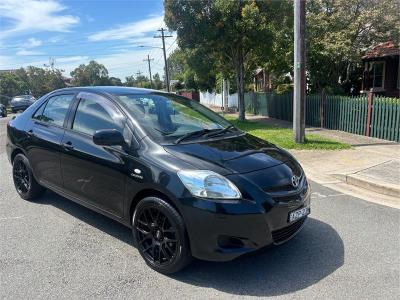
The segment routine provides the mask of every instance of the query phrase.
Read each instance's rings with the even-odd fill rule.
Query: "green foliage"
[[[204,79],[211,74],[220,74],[225,78],[231,78],[235,75],[235,83],[238,87],[240,100],[240,95],[245,86],[250,87],[253,70],[260,66],[272,75],[273,86],[281,93],[290,89],[293,66],[293,1],[286,0],[276,1],[221,1],[207,1],[165,0],[165,21],[170,28],[177,31],[179,44],[186,57],[185,63],[180,64],[179,74],[182,78],[188,69],[195,73],[195,77]],[[391,40],[398,45],[400,32],[399,2],[395,0],[307,0],[307,19],[306,32],[308,92],[318,92],[324,89],[331,93],[340,94],[347,93],[352,85],[360,87],[362,70],[361,59],[366,49],[379,43]],[[208,83],[217,87],[219,83],[214,80]],[[201,85],[197,83],[201,90]],[[203,85],[209,89],[208,85]]]
[[[126,77],[125,80],[124,86],[133,87],[147,88],[151,89],[151,84],[149,78],[145,76],[141,75],[134,77],[136,76],[131,75]],[[158,89],[159,90],[163,88],[163,82],[162,82],[158,73],[156,73],[153,77],[153,84],[152,88],[154,89]]]
[[[357,68],[360,64],[362,55],[366,49],[379,43],[391,40],[398,44],[399,40],[400,17],[399,13],[399,3],[394,0],[338,0],[332,1],[315,0],[307,2],[307,67],[310,75],[309,80],[311,92],[318,91],[325,87],[335,93],[341,93],[343,83],[350,81],[352,70],[357,74]],[[353,78],[355,84],[359,79]]]
[[[65,87],[64,79],[60,70],[51,68],[41,68],[30,66],[25,69],[21,68],[12,73],[4,73],[0,74],[0,88],[1,102],[4,104],[8,104],[11,98],[17,95],[30,94],[36,97],[39,97],[53,90]]]
[[[73,80],[73,84],[76,86],[94,86],[111,85],[110,80],[108,75],[108,71],[104,65],[100,64],[95,61],[90,61],[88,65],[82,64],[78,67],[73,70],[70,74]]]
[[[202,0],[197,1],[175,0],[166,0],[164,4],[165,14],[165,21],[169,28],[178,32],[178,42],[181,49],[195,51],[196,56],[202,58],[197,60],[203,67],[207,67],[211,63],[215,63],[215,67],[219,69],[224,75],[234,72],[238,89],[240,118],[244,120],[244,99],[246,67],[249,72],[255,67],[254,58],[265,57],[270,51],[272,34],[269,21],[279,15],[277,8],[280,2],[246,0],[240,1],[228,1],[218,0],[214,1]],[[206,73],[196,71],[199,78]],[[204,57],[210,57],[206,61]]]
[[[25,94],[29,91],[28,86],[26,82],[22,80],[21,79],[17,74],[13,73],[4,73],[0,74],[0,103],[7,105],[12,97],[18,95]]]
[[[110,77],[109,79],[110,85],[115,86],[123,86],[121,79],[116,77]]]
[[[183,89],[200,90],[213,90],[215,86],[215,79],[216,67],[212,60],[213,58],[209,56],[207,52],[201,49],[177,49],[168,57],[168,62],[169,72],[171,79],[178,80],[183,84]],[[207,61],[207,63],[203,62]]]

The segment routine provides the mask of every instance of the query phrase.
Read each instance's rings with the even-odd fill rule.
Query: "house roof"
[[[257,75],[263,72],[263,69],[261,68],[257,68],[255,71],[255,75]]]
[[[368,59],[382,57],[388,56],[399,55],[400,51],[399,47],[394,44],[392,40],[387,42],[381,43],[373,47],[366,51],[365,55],[361,58],[364,59]]]

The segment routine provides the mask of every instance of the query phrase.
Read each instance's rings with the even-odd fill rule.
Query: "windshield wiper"
[[[180,137],[173,143],[178,144],[182,141],[189,138],[196,136],[201,136],[206,134],[210,132],[212,130],[208,129],[204,129],[200,130],[187,133]]]
[[[225,127],[227,128],[221,129],[212,133],[207,134],[207,137],[213,137],[224,133],[233,128],[235,127],[232,125],[228,125],[230,126]]]

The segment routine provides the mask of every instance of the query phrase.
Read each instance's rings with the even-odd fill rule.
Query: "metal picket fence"
[[[394,141],[400,142],[400,99],[374,95],[371,93],[368,95],[364,95],[356,97],[328,95],[307,95],[306,100],[306,124],[310,126],[321,127],[384,139]],[[245,93],[245,104],[246,112],[265,116],[289,121],[293,121],[293,98],[291,93],[279,95],[272,93]]]

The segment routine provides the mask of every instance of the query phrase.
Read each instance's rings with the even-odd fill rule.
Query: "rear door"
[[[86,202],[118,217],[122,217],[124,201],[126,172],[125,159],[121,146],[105,147],[96,145],[93,141],[93,135],[96,130],[107,129],[114,129],[118,130],[126,136],[126,121],[125,117],[115,105],[108,99],[100,95],[92,93],[82,92],[77,96],[78,102],[74,116],[71,115],[71,123],[65,133],[62,142],[64,148],[64,152],[61,159],[63,182],[65,190],[82,201]]]
[[[64,123],[70,107],[73,101],[74,94],[58,94],[50,97],[35,113],[29,123],[27,129],[29,136],[29,140],[27,150],[27,155],[36,178],[38,180],[46,185],[54,186],[59,188],[62,187],[62,182],[60,164],[60,153],[63,149],[61,145],[61,141],[64,134]]]

